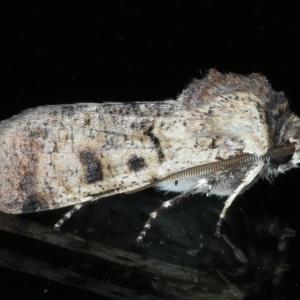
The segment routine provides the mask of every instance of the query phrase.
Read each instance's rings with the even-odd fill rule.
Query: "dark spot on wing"
[[[147,167],[147,165],[143,157],[139,157],[136,155],[132,155],[128,160],[128,162],[127,163],[130,170],[136,172],[146,167]]]
[[[91,119],[89,118],[85,118],[84,121],[84,125],[90,125],[91,121]]]
[[[44,139],[46,139],[48,136],[48,129],[39,127],[35,128],[34,128],[29,131],[28,136],[28,137],[33,138],[40,138],[40,137]]]
[[[36,178],[34,173],[32,172],[28,172],[26,173],[25,173],[19,183],[19,190],[27,194],[27,195],[32,193],[36,184]]]
[[[138,127],[137,126],[135,123],[131,123],[130,126],[131,129],[134,130]]]
[[[156,149],[158,157],[160,162],[163,162],[164,158],[164,154],[161,147],[159,139],[154,135],[152,131],[154,129],[152,125],[148,126],[144,129],[144,135],[146,135],[151,141],[154,145]]]
[[[53,152],[57,153],[58,151],[58,145],[56,141],[53,141]]]
[[[58,111],[54,110],[52,111],[50,111],[49,114],[50,116],[54,116],[58,115]]]
[[[102,166],[94,151],[86,150],[84,150],[79,153],[81,162],[84,166],[86,169],[85,181],[88,183],[94,183],[94,182],[103,180]]]
[[[62,112],[63,116],[67,116],[70,117],[74,115],[75,114],[75,110],[73,106],[69,105],[71,106],[63,106],[62,108]]]
[[[217,147],[216,144],[216,139],[214,138],[212,138],[212,142],[211,143],[210,148],[213,149]]]
[[[26,196],[28,197],[24,199],[22,207],[22,213],[29,213],[34,212],[40,210],[43,206],[44,201],[39,196],[35,194],[31,194],[33,195]]]

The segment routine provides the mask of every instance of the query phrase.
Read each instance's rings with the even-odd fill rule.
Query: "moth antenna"
[[[271,159],[282,156],[287,155],[292,155],[295,151],[295,145],[293,144],[275,147],[270,149],[265,155],[259,156],[252,154],[244,154],[227,159],[222,161],[206,164],[200,165],[183,170],[172,174],[156,182],[156,184],[170,181],[174,181],[186,178],[223,171],[232,171],[241,169],[247,166],[252,165],[259,162],[264,162]]]
[[[163,202],[163,204],[157,209],[150,213],[149,217],[145,224],[143,229],[138,236],[136,240],[139,244],[142,242],[147,232],[151,227],[152,221],[160,215],[163,211],[180,203],[183,199],[192,194],[197,190],[202,188],[205,187],[210,187],[207,183],[207,179],[202,179],[200,180],[199,180],[198,184],[181,194],[177,196],[170,200]]]
[[[221,161],[196,166],[179,171],[172,174],[156,181],[139,188],[124,193],[127,194],[135,193],[140,191],[162,183],[179,180],[191,177],[214,173],[222,171],[232,171],[239,170],[247,166],[252,165],[259,162],[263,162],[279,157],[287,155],[292,155],[295,151],[295,144],[290,144],[272,148],[265,154],[261,156],[258,156],[254,154],[244,154],[240,155]]]
[[[90,202],[86,202],[84,203],[76,204],[72,209],[67,212],[54,226],[54,230],[57,231],[59,231],[61,226],[62,226],[64,222],[65,222],[76,212]]]

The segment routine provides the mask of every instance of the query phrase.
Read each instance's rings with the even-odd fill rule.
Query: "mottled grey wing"
[[[209,162],[239,153],[240,150],[224,145],[223,149],[214,145],[215,141],[213,137],[196,137],[188,128],[197,116],[200,120],[202,116],[185,111],[183,106],[174,101],[125,104],[120,103],[114,104],[84,104],[48,106],[28,110],[8,120],[1,122],[0,127],[1,148],[0,153],[1,178],[0,183],[0,210],[9,213],[20,213],[51,209],[88,201],[95,198],[134,190],[173,173],[192,166]]]

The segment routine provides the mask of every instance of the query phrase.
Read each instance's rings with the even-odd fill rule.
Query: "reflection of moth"
[[[85,202],[120,193],[130,193],[155,184],[162,190],[184,193],[174,199],[165,202],[161,208],[152,213],[138,239],[142,240],[146,229],[150,227],[150,220],[155,218],[161,210],[172,205],[188,194],[207,193],[229,197],[220,216],[224,219],[227,210],[234,198],[260,177],[272,178],[278,174],[294,167],[300,162],[299,148],[300,138],[300,119],[289,111],[287,100],[283,93],[274,92],[266,78],[259,74],[247,76],[232,74],[223,75],[212,69],[204,79],[192,82],[175,101],[171,100],[156,102],[85,104],[46,106],[28,110],[0,123],[0,164],[1,168],[0,187],[0,210],[7,213],[26,213],[53,209],[76,204],[72,211],[80,208]],[[71,214],[69,213],[57,224],[58,228]]]

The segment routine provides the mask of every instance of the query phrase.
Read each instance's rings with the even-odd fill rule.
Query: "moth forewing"
[[[1,123],[0,128],[0,137],[2,141],[1,154],[1,211],[9,213],[22,213],[46,210],[67,206],[114,194],[126,192],[140,188],[154,181],[191,166],[215,160],[220,151],[212,149],[213,137],[197,137],[187,129],[190,122],[194,122],[194,117],[175,101],[161,101],[163,102],[122,104],[99,104],[95,103],[39,107],[25,111],[21,114]],[[235,154],[241,150],[227,149],[226,156]],[[202,148],[203,154],[198,155]]]

